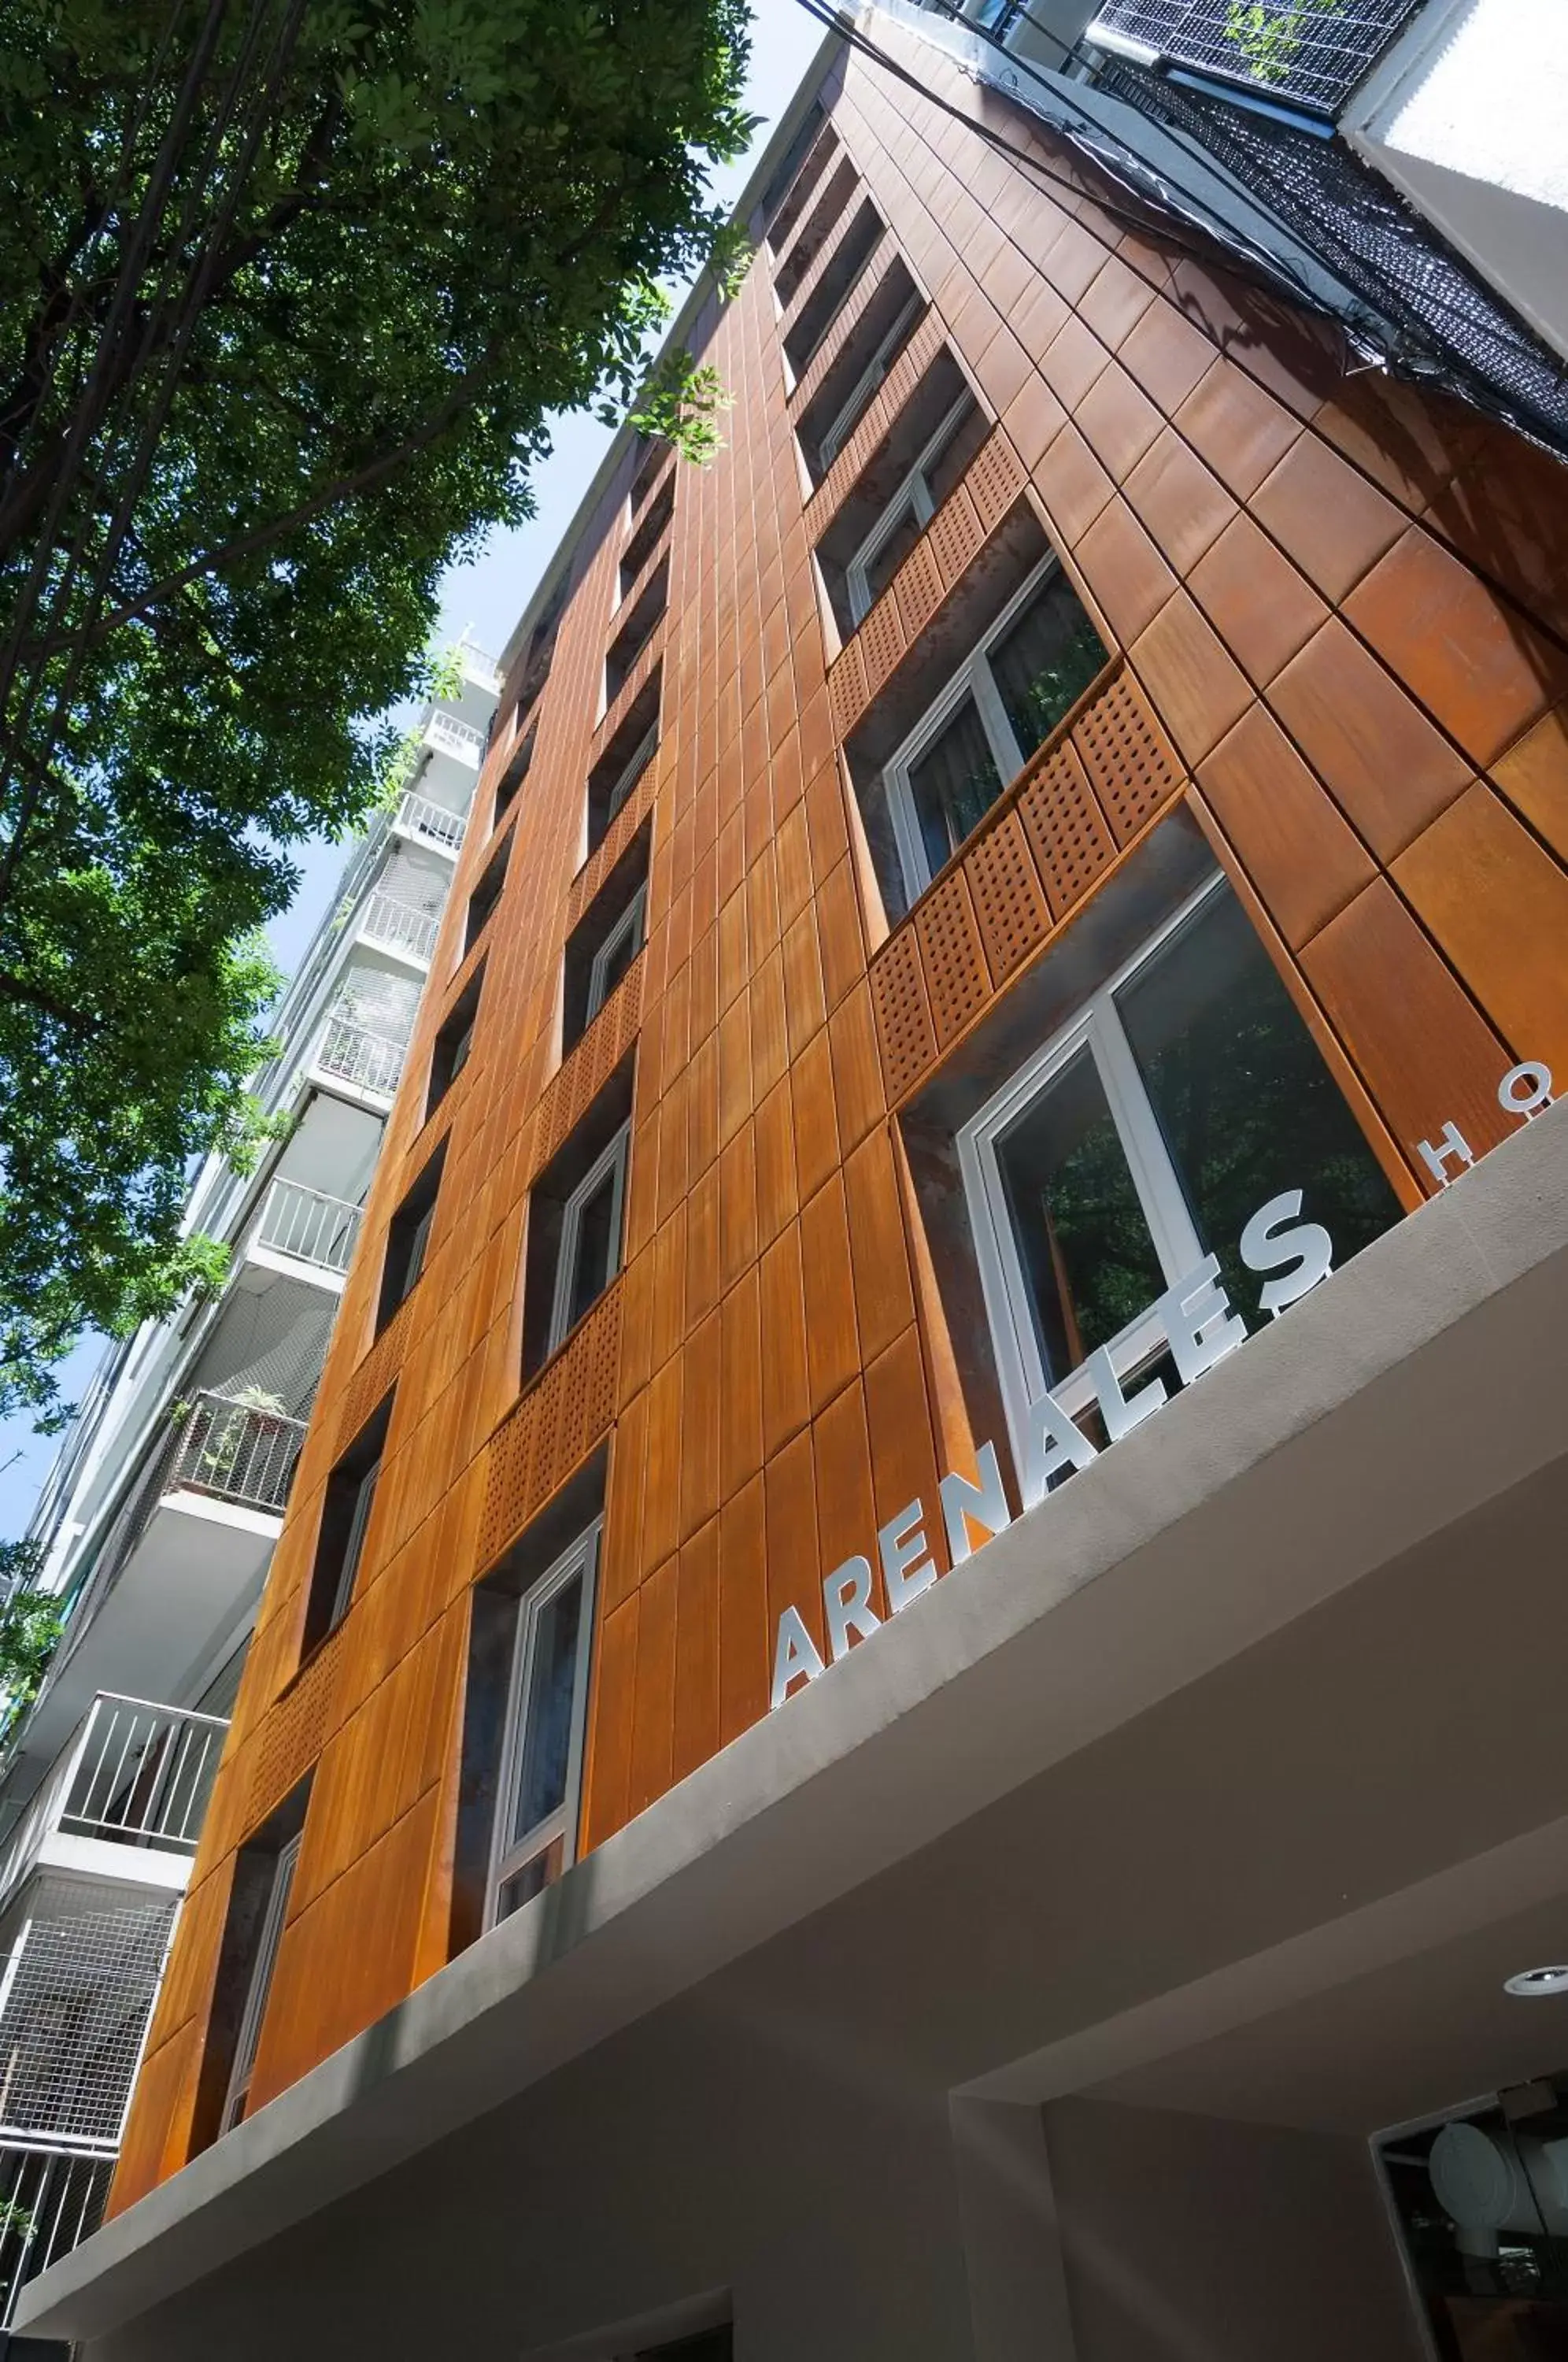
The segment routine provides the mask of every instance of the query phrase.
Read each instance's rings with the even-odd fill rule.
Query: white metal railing
[[[314,1062],[320,1070],[360,1087],[390,1098],[395,1091],[402,1072],[406,1045],[373,1032],[343,1017],[333,1015],[327,1019]]]
[[[403,831],[454,853],[462,845],[466,828],[466,816],[439,804],[412,789],[403,792],[398,810],[397,825]]]
[[[255,1235],[257,1243],[340,1275],[348,1269],[360,1220],[360,1208],[348,1202],[282,1176],[273,1179],[266,1198]]]
[[[484,744],[483,734],[471,726],[440,712],[433,712],[424,733],[424,742],[434,750],[447,755],[477,770],[482,759]]]
[[[0,2330],[9,2330],[22,2287],[91,2235],[101,2222],[115,2164],[115,2151],[0,2143]]]
[[[178,1442],[165,1491],[178,1487],[203,1492],[237,1504],[280,1513],[285,1505],[305,1431],[305,1423],[271,1407],[203,1392],[189,1405],[178,1431]]]
[[[494,658],[473,644],[465,641],[458,646],[458,657],[465,679],[474,685],[488,692],[498,696],[503,684],[503,677]]]
[[[0,1906],[14,1895],[53,1832],[190,1854],[196,1849],[227,1724],[223,1718],[100,1692],[32,1797],[10,1839],[0,1872]]]
[[[378,890],[367,899],[359,931],[360,940],[427,964],[434,950],[439,925],[439,916],[408,906]]]

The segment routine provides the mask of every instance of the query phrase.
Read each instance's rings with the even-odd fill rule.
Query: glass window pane
[[[903,513],[865,568],[866,579],[871,601],[875,602],[889,583],[919,538],[922,528],[911,498],[907,503]]]
[[[1399,1218],[1399,1204],[1246,914],[1232,894],[1220,889],[1118,995],[1118,1007],[1202,1241],[1219,1258],[1231,1298],[1250,1320],[1256,1319],[1260,1279],[1241,1266],[1236,1245],[1247,1219],[1272,1197],[1295,1187],[1304,1191],[1304,1215],[1330,1231],[1338,1266]]]
[[[1077,1054],[997,1141],[997,1157],[1049,1382],[1057,1383],[1095,1347],[1109,1341],[1148,1307],[1166,1284],[1097,1069],[1088,1049]]]
[[[602,1292],[611,1274],[613,1242],[612,1234],[616,1174],[613,1166],[580,1209],[568,1308],[568,1326],[574,1326]]]
[[[642,948],[642,908],[640,903],[632,922],[624,926],[607,951],[598,980],[599,986],[597,1006],[602,1006],[610,998]]]
[[[1051,575],[988,654],[988,659],[1023,759],[1027,761],[1106,663],[1105,648],[1069,581],[1059,570]]]
[[[933,876],[977,824],[1000,792],[1003,785],[974,699],[967,695],[938,737],[911,767],[910,782],[928,865]]]
[[[572,1716],[582,1609],[582,1580],[580,1573],[559,1588],[536,1616],[522,1713],[522,1749],[512,1831],[512,1844],[522,1842],[535,1827],[561,1807],[566,1799],[569,1767]]]

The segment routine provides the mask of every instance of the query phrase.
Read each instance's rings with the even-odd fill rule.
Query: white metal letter
[[[951,1563],[955,1568],[974,1554],[968,1529],[970,1520],[983,1530],[987,1540],[1005,1529],[1012,1522],[994,1445],[988,1441],[978,1448],[976,1457],[979,1481],[977,1485],[955,1473],[941,1479],[939,1490]]]
[[[1165,1329],[1182,1384],[1191,1384],[1246,1341],[1248,1333],[1243,1320],[1233,1309],[1218,1278],[1219,1261],[1212,1253],[1156,1301],[1155,1310]]]
[[[923,1528],[922,1504],[916,1498],[879,1530],[878,1540],[889,1608],[896,1614],[936,1579],[937,1568],[930,1557]]]
[[[1505,1111],[1529,1120],[1552,1102],[1552,1077],[1550,1068],[1540,1061],[1525,1061],[1515,1065],[1502,1077],[1497,1089],[1498,1102]]]
[[[1454,1123],[1451,1120],[1445,1123],[1436,1145],[1423,1139],[1418,1145],[1418,1150],[1440,1186],[1446,1187],[1455,1176],[1448,1173],[1445,1166],[1450,1159],[1455,1160],[1462,1170],[1474,1164],[1474,1153]]]
[[[1025,1460],[1021,1487],[1024,1509],[1032,1509],[1043,1498],[1052,1479],[1067,1466],[1076,1471],[1088,1466],[1098,1455],[1098,1450],[1062,1407],[1048,1393],[1029,1405]]]
[[[1125,1395],[1107,1347],[1099,1347],[1087,1356],[1084,1365],[1091,1379],[1109,1437],[1113,1441],[1121,1440],[1166,1402],[1167,1393],[1163,1380],[1155,1377],[1131,1396]]]
[[[1242,1231],[1238,1249],[1244,1265],[1254,1273],[1280,1272],[1280,1276],[1267,1280],[1259,1294],[1259,1310],[1275,1318],[1331,1274],[1333,1248],[1330,1233],[1320,1224],[1298,1222],[1304,1198],[1300,1190],[1290,1190],[1273,1198],[1253,1214]],[[1295,1269],[1281,1270],[1295,1258]]]
[[[798,1610],[791,1606],[784,1610],[778,1623],[770,1709],[778,1707],[788,1696],[792,1684],[799,1680],[813,1680],[824,1671],[823,1661]]]
[[[849,1652],[852,1634],[867,1639],[879,1628],[880,1619],[869,1603],[873,1572],[867,1558],[858,1555],[850,1558],[824,1580],[823,1594],[828,1641],[832,1659],[836,1661]]]

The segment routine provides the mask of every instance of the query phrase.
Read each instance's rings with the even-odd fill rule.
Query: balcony
[[[437,710],[430,714],[421,743],[434,753],[446,756],[477,772],[483,759],[484,739],[482,732]]]
[[[407,1045],[371,1032],[343,1017],[333,1015],[327,1019],[311,1065],[315,1071],[383,1106],[391,1102],[401,1076]]]
[[[204,1392],[190,1405],[179,1428],[166,1490],[185,1489],[235,1505],[281,1515],[285,1506],[306,1429],[305,1423],[277,1411]]]
[[[411,789],[405,790],[400,801],[394,823],[397,830],[421,843],[436,846],[455,857],[463,844],[467,822],[466,814],[440,804]]]
[[[0,1871],[0,1913],[9,1905],[32,1871],[52,1869],[182,1889],[198,1842],[227,1724],[220,1718],[100,1692],[39,1788],[14,1832]],[[172,1857],[163,1865],[131,1861],[124,1849]]]
[[[378,890],[368,897],[359,928],[359,941],[427,971],[439,930],[439,916],[407,905]]]
[[[259,1249],[339,1278],[347,1272],[360,1223],[361,1207],[280,1175],[271,1184],[258,1221],[247,1242],[248,1254]]]

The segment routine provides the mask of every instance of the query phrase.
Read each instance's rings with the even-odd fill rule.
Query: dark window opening
[[[989,420],[969,391],[955,359],[944,350],[926,371],[866,465],[852,492],[842,503],[816,547],[823,581],[841,635],[853,633],[889,584],[922,531],[963,478],[989,433]]]
[[[787,308],[847,209],[859,178],[849,159],[842,157],[809,213],[796,238],[777,266],[775,285],[779,304]]]
[[[677,480],[672,469],[666,482],[649,506],[626,547],[620,563],[619,597],[624,600],[644,570],[672,520]]]
[[[914,331],[926,307],[901,258],[888,268],[800,419],[799,441],[813,482],[820,481],[855,429]]]
[[[307,1597],[301,1650],[302,1661],[341,1622],[348,1608],[364,1552],[394,1396],[389,1392],[328,1477]]]
[[[570,587],[569,573],[564,571],[557,580],[530,635],[526,654],[518,679],[517,703],[526,707],[538,697],[551,668],[555,648]]]
[[[668,585],[668,557],[649,580],[606,656],[604,704],[606,712],[613,707],[666,611]]]
[[[538,726],[536,721],[521,740],[496,786],[491,824],[492,830],[499,825],[515,800],[531,768],[536,742]]]
[[[641,452],[629,497],[629,513],[634,519],[637,517],[646,502],[660,484],[665,471],[673,463],[673,446],[662,437],[639,436]]]
[[[563,998],[563,1054],[572,1047],[610,998],[642,950],[646,932],[646,903],[651,843],[651,820],[642,824],[567,941],[564,962]]]
[[[827,336],[861,276],[882,237],[884,226],[873,204],[864,203],[825,267],[785,339],[785,349],[797,380],[803,375],[812,359]]]
[[[525,1383],[538,1371],[615,1278],[620,1267],[630,1139],[634,1054],[629,1054],[535,1184],[529,1197],[524,1281],[523,1375]]]
[[[423,1169],[396,1210],[389,1227],[375,1332],[379,1335],[414,1287],[425,1267],[447,1146],[445,1139]]]
[[[488,923],[503,890],[514,835],[509,835],[488,863],[469,899],[466,917],[463,953],[464,958],[472,950]]]
[[[484,968],[481,965],[440,1027],[433,1047],[425,1114],[426,1121],[461,1074],[470,1054],[481,993]]]
[[[602,840],[654,757],[659,742],[660,668],[650,677],[589,777],[587,799],[587,853],[591,855]]]
[[[781,253],[794,227],[836,150],[836,138],[827,128],[821,103],[813,100],[762,197],[760,211],[774,254]]]
[[[287,1916],[311,1784],[308,1775],[239,1849],[233,1873],[198,2081],[190,2142],[191,2155],[198,2153],[247,2115],[269,1997]]]

